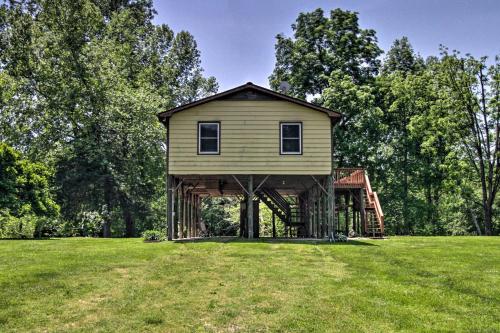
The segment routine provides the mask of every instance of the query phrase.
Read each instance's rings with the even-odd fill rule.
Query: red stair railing
[[[384,216],[380,203],[377,193],[372,191],[371,185],[368,177],[366,173],[364,174],[365,182],[365,187],[370,205],[374,207],[375,213],[377,217],[377,219],[380,225],[380,229],[383,236],[384,233]]]

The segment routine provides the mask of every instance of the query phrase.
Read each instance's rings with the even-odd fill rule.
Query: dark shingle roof
[[[341,113],[317,105],[280,93],[274,91],[254,84],[250,82],[248,83],[220,93],[189,103],[176,107],[160,113],[157,115],[160,121],[162,122],[173,114],[193,107],[213,101],[220,100],[231,99],[232,97],[239,96],[244,92],[253,92],[262,96],[266,96],[270,99],[275,100],[283,100],[325,113],[332,118],[339,118],[335,120],[338,120],[342,117]],[[246,98],[250,100],[252,98]]]

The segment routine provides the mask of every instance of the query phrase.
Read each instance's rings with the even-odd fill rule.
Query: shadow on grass
[[[47,237],[43,237],[41,238],[0,238],[0,242],[3,241],[34,241],[51,240],[59,240],[64,238],[64,237],[52,238]],[[67,238],[74,238],[72,237],[66,237]]]
[[[228,236],[226,237],[208,237],[200,238],[178,239],[174,240],[175,243],[246,243],[258,243],[281,244],[304,244],[323,245],[346,246],[379,246],[369,242],[358,240],[351,239],[346,242],[336,242],[332,243],[327,240],[319,239],[297,238],[276,238],[264,237],[256,239],[251,240],[244,238]]]

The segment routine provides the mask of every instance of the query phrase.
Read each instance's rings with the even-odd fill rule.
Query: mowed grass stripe
[[[389,240],[365,240],[346,244],[231,241],[227,242],[165,243],[144,243],[138,239],[86,239],[80,238],[31,241],[0,241],[0,332],[255,332],[397,332],[459,331],[500,332],[500,238],[456,237],[396,237]]]

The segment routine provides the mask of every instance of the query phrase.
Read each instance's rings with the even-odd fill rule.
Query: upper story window
[[[220,154],[220,122],[198,122],[198,154]]]
[[[284,122],[280,124],[280,154],[295,154],[299,155],[302,154],[302,123],[298,122]]]

